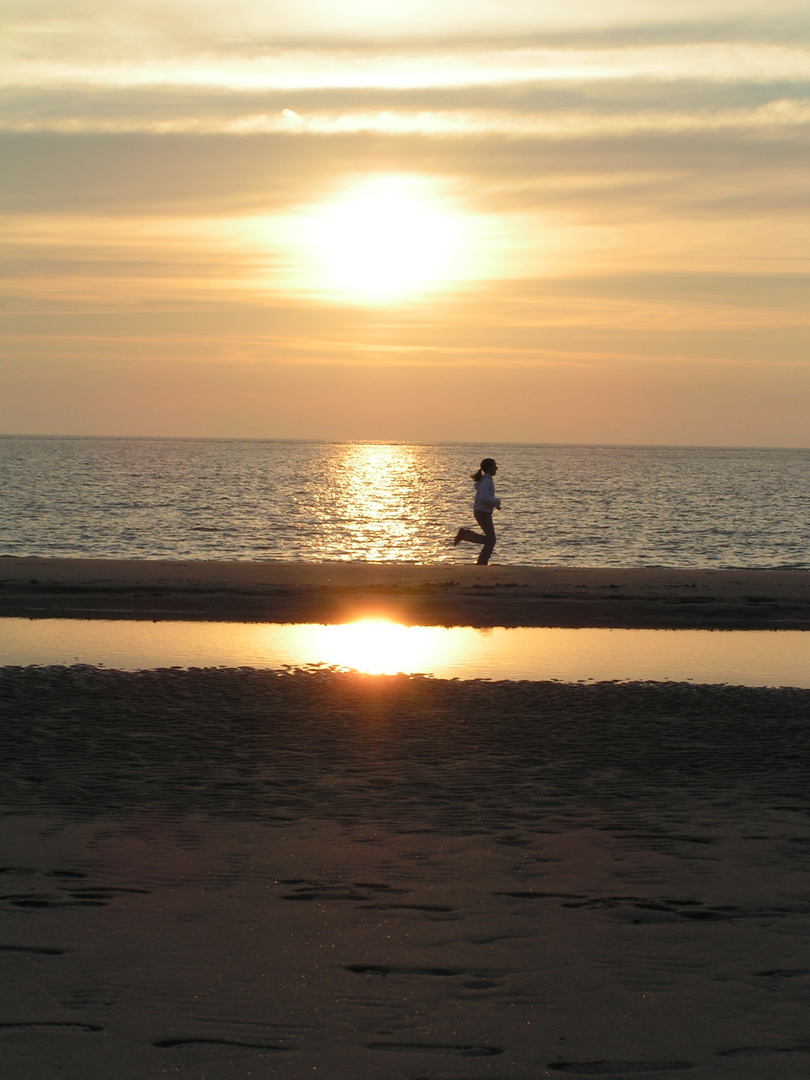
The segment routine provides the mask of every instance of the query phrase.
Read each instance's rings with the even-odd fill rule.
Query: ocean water
[[[464,563],[474,561],[478,549],[450,544],[458,526],[473,525],[471,473],[485,455],[498,459],[496,487],[504,509],[494,517],[499,538],[492,562],[513,565],[651,566],[741,568],[810,568],[810,450],[527,445],[335,443],[284,441],[2,437],[0,441],[0,555],[312,561],[383,561]]]

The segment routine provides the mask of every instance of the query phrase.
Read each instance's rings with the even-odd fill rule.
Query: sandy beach
[[[64,559],[2,557],[0,561],[0,616],[224,620],[280,622],[342,622],[368,615],[385,615],[403,623],[429,625],[759,629],[810,629],[810,570],[703,570],[419,565],[368,563],[303,563]]]
[[[336,673],[204,669],[125,672],[79,667],[0,668],[3,753],[0,758],[0,1038],[4,1080],[121,1080],[327,1077],[331,1080],[533,1080],[566,1076],[687,1077],[697,1080],[804,1080],[810,1072],[807,1007],[810,1002],[810,691],[664,683],[498,683]],[[628,571],[390,566],[127,562],[0,559],[0,592],[4,615],[337,621],[373,611],[412,621],[498,625],[807,626],[808,573]]]
[[[580,1076],[799,1079],[810,1072],[810,900],[808,785],[810,778],[810,692],[669,684],[460,683],[418,678],[214,669],[130,673],[75,667],[1,670],[4,752],[0,760],[2,897],[0,1037],[7,1080],[269,1077],[471,1080]]]

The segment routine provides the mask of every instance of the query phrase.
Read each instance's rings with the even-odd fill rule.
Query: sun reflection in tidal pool
[[[806,631],[748,631],[584,629],[531,627],[478,629],[471,627],[406,626],[380,617],[333,625],[5,618],[0,620],[0,663],[7,665],[89,664],[131,670],[165,667],[244,667],[279,670],[318,667],[355,670],[371,674],[425,674],[444,679],[547,679],[569,681],[631,680],[721,682],[750,686],[810,686],[810,634]]]
[[[444,627],[408,626],[380,618],[369,618],[342,625],[313,625],[306,628],[306,654],[318,658],[318,662],[326,666],[355,670],[369,674],[426,673],[449,666],[459,659],[461,644],[453,640]]]

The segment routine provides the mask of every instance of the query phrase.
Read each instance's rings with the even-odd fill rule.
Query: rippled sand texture
[[[4,1080],[271,1077],[472,1080],[604,1075],[789,1080],[810,1074],[810,899],[808,787],[810,776],[810,692],[671,685],[450,683],[417,678],[215,670],[123,673],[84,668],[1,671],[4,752],[0,760],[0,1017]]]

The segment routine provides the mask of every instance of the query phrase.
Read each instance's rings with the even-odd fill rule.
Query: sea
[[[452,443],[433,444],[202,439],[17,437],[0,437],[0,555],[137,559],[256,560],[304,562],[353,561],[462,564],[474,561],[477,549],[451,543],[459,526],[472,526],[473,473],[484,456],[497,459],[496,491],[503,509],[494,516],[499,539],[491,562],[509,565],[570,565],[600,567],[747,568],[810,568],[810,449],[776,449]]]

